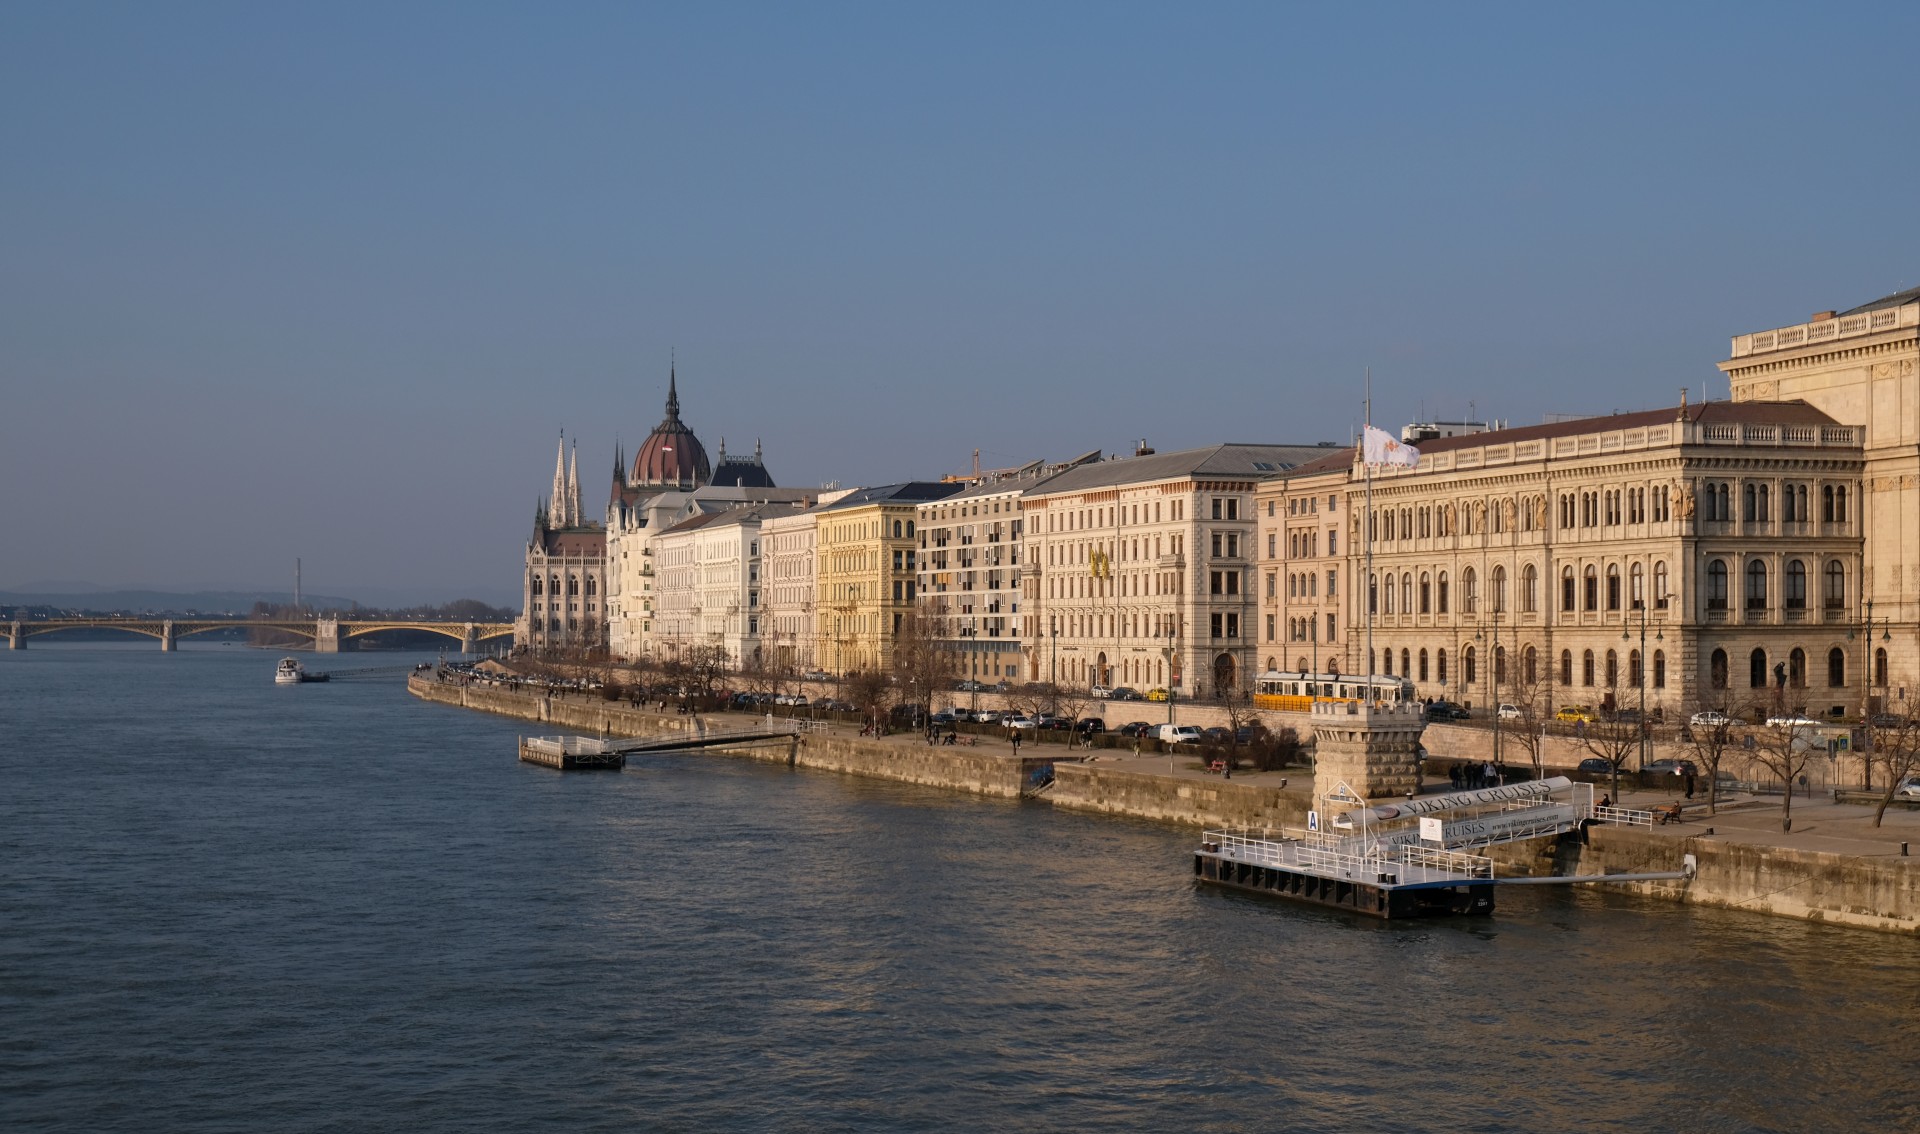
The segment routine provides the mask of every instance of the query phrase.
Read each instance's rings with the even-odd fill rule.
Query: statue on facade
[[[1683,519],[1693,519],[1696,511],[1696,497],[1692,487],[1689,485],[1680,487],[1680,514]]]

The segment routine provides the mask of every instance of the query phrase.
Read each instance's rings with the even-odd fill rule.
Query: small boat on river
[[[324,672],[314,673],[307,672],[299,661],[292,657],[285,657],[279,663],[275,673],[275,684],[294,684],[326,682],[330,679],[330,675]]]

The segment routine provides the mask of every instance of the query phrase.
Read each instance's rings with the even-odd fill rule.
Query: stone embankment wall
[[[1492,847],[1491,856],[1514,873],[1575,875],[1676,870],[1689,852],[1697,858],[1698,874],[1692,881],[1631,884],[1649,896],[1724,908],[1920,935],[1920,858],[1849,856],[1738,843],[1715,837],[1684,837],[1634,828],[1603,826],[1591,829],[1584,843],[1574,835]],[[1161,776],[1102,764],[1054,763],[1055,786],[1041,798],[1056,807],[1196,827],[1303,828],[1312,784],[1304,777],[1286,787]],[[1033,770],[1052,761],[1049,756],[880,743],[849,735],[807,735],[793,757],[797,766],[1009,798],[1017,797]],[[409,681],[410,691],[426,700],[534,721],[589,735],[641,736],[693,728],[691,718],[653,713],[586,697],[551,697],[478,685],[464,686],[415,678]],[[717,751],[772,762],[788,761],[785,745]]]
[[[1487,853],[1512,873],[1528,875],[1582,875],[1679,870],[1686,854],[1695,854],[1698,872],[1695,879],[1607,885],[1682,902],[1894,932],[1920,935],[1920,859],[1891,856],[1854,856],[1733,842],[1719,837],[1687,837],[1627,827],[1596,826],[1583,842],[1576,834],[1492,847]]]
[[[777,763],[792,762],[795,766],[1016,799],[1034,771],[1052,762],[1047,755],[1014,756],[1000,751],[875,742],[844,734],[814,733],[801,736],[796,749],[783,744],[759,744],[735,748],[717,747],[706,751]],[[422,699],[553,725],[582,734],[633,737],[684,732],[696,727],[695,718],[678,714],[660,714],[586,696],[517,692],[483,684],[462,684],[410,677],[408,690]],[[754,719],[741,713],[703,719],[729,727],[747,726]]]
[[[1213,779],[1198,781],[1119,769],[1098,764],[1062,763],[1054,765],[1055,784],[1045,798],[1056,807],[1147,819],[1161,822],[1204,827],[1271,828],[1305,826],[1311,777],[1285,788]]]

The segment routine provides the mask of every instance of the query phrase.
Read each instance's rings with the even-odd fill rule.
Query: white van
[[[1198,726],[1165,724],[1158,726],[1157,739],[1164,743],[1198,743],[1201,738],[1201,730]]]

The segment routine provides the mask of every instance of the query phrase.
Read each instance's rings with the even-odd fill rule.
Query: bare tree
[[[1881,827],[1884,814],[1902,785],[1920,766],[1920,718],[1911,713],[1878,726],[1870,720],[1867,732],[1869,747],[1867,760],[1877,764],[1886,771],[1886,785],[1876,805],[1873,820],[1874,827]]]
[[[1620,773],[1626,762],[1640,751],[1642,740],[1642,722],[1622,720],[1584,721],[1579,727],[1578,736],[1584,749],[1609,763],[1612,782],[1611,798],[1617,806],[1620,799]]]
[[[731,656],[724,647],[716,644],[693,645],[685,651],[683,656],[684,678],[694,691],[704,698],[712,698],[716,687],[729,671]]]
[[[1782,831],[1791,831],[1791,805],[1795,784],[1815,753],[1814,736],[1811,725],[1797,723],[1794,718],[1787,718],[1787,722],[1762,729],[1756,736],[1753,757],[1761,766],[1781,780],[1784,788],[1782,819]]]
[[[1720,772],[1727,755],[1738,746],[1732,730],[1746,708],[1729,689],[1702,688],[1696,710],[1690,715],[1683,734],[1689,751],[1707,778],[1708,814],[1717,814]]]
[[[944,641],[945,619],[936,614],[918,611],[903,620],[893,642],[892,673],[896,695],[903,699],[902,703],[917,706],[922,723],[931,718],[934,693],[950,688],[959,671],[959,657]]]
[[[1535,780],[1543,777],[1543,749],[1544,725],[1551,715],[1551,684],[1544,679],[1544,675],[1537,672],[1533,681],[1519,680],[1509,684],[1511,702],[1520,715],[1511,728],[1512,733],[1529,758]],[[1496,727],[1498,727],[1498,707],[1496,706]]]
[[[864,670],[847,673],[844,677],[841,686],[842,692],[865,718],[878,730],[893,693],[893,688],[886,673],[876,670]]]
[[[1239,756],[1241,730],[1247,730],[1250,734],[1257,728],[1264,731],[1259,711],[1255,708],[1250,690],[1228,689],[1221,694],[1220,704],[1227,721],[1228,737],[1225,756],[1226,768],[1230,772]]]

